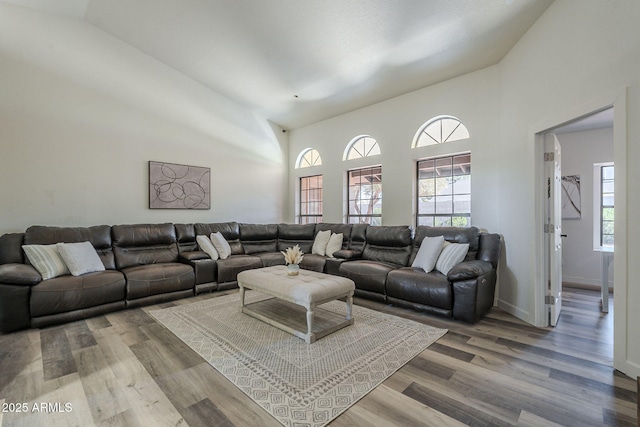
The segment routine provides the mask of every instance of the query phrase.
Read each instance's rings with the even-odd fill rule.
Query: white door
[[[562,306],[562,260],[561,221],[561,149],[559,141],[554,133],[545,134],[545,157],[546,199],[546,216],[545,229],[546,257],[545,261],[548,287],[546,301],[548,308],[550,326],[556,326]]]

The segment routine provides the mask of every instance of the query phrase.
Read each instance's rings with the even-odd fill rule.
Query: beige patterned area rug
[[[240,312],[239,294],[234,294],[150,312],[154,317],[199,354],[236,386],[285,426],[324,426],[372,390],[448,331],[356,306],[352,307],[355,324],[339,330],[311,344]],[[333,301],[320,307],[341,315],[345,314],[345,302]],[[247,304],[268,298],[254,291],[248,291],[245,298]]]

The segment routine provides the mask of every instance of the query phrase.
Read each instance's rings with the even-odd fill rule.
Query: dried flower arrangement
[[[286,248],[286,252],[281,250],[281,252],[284,256],[286,264],[293,264],[298,265],[303,259],[303,253],[298,244],[294,245],[296,246]]]

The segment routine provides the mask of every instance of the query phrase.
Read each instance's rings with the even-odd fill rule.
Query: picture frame
[[[562,192],[561,195],[562,219],[581,219],[581,202],[580,179],[580,175],[569,175],[567,176],[562,176],[561,181]]]
[[[206,210],[211,209],[211,191],[210,168],[155,161],[148,161],[149,179],[149,209],[173,209]]]

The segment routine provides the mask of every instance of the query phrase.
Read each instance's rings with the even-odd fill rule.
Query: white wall
[[[616,288],[615,311],[615,367],[632,376],[640,375],[640,335],[631,333],[640,322],[640,311],[631,308],[640,300],[640,282],[626,279],[638,277],[640,265],[632,260],[640,259],[639,228],[637,221],[628,221],[640,207],[640,170],[626,167],[640,160],[640,121],[636,120],[640,113],[640,29],[637,24],[640,19],[640,2],[631,0],[599,1],[556,0],[500,64],[501,110],[502,125],[496,148],[502,153],[500,168],[500,197],[497,212],[507,247],[505,267],[513,274],[501,276],[500,300],[503,307],[532,323],[539,321],[536,304],[539,299],[539,254],[535,248],[540,238],[537,214],[540,210],[539,185],[536,181],[538,163],[534,155],[542,155],[535,145],[535,133],[603,107],[602,103],[615,103],[614,136],[616,171],[624,175],[616,174],[616,200],[623,207],[616,210],[616,247],[615,268]]]
[[[293,131],[290,135],[289,164],[291,177],[315,173],[324,174],[325,221],[341,222],[343,218],[343,172],[352,166],[340,161],[345,146],[356,134],[369,133],[381,143],[382,156],[353,163],[353,167],[379,163],[383,164],[383,224],[409,224],[413,223],[414,159],[440,154],[444,151],[472,150],[473,224],[504,235],[505,253],[499,271],[498,306],[532,324],[540,323],[540,286],[539,255],[536,246],[540,239],[542,223],[537,213],[541,208],[541,184],[536,181],[540,164],[534,157],[543,153],[536,145],[535,134],[619,101],[626,92],[627,101],[614,120],[621,131],[616,138],[616,172],[640,161],[640,74],[640,2],[632,0],[598,1],[556,0],[498,66],[492,67]],[[640,310],[626,310],[626,301],[640,301],[640,283],[625,278],[640,276],[640,264],[626,261],[640,259],[640,223],[626,220],[628,212],[637,212],[640,207],[640,169],[630,168],[625,180],[616,175],[616,185],[628,184],[623,210],[616,209],[616,226],[625,232],[621,236],[616,228],[616,367],[629,375],[640,375],[640,336],[628,334],[640,321]],[[469,127],[472,137],[469,141],[426,148],[419,153],[408,149],[415,132],[422,123],[437,114],[450,114],[458,117]],[[306,147],[317,148],[323,157],[323,166],[306,170],[293,170],[293,163],[299,152]],[[289,187],[289,219],[293,218],[294,182]]]
[[[107,34],[83,22],[0,3],[0,201],[0,232],[21,231],[33,224],[82,226],[87,225],[147,222],[210,222],[230,220],[253,222],[277,222],[283,218],[287,155],[285,134],[236,104]],[[148,164],[150,160],[211,167],[211,210],[148,210]]]
[[[290,175],[295,178],[315,174],[323,174],[323,201],[325,222],[344,222],[344,181],[347,170],[370,165],[382,164],[383,184],[383,203],[382,212],[384,225],[415,224],[414,202],[416,174],[416,159],[469,151],[472,153],[472,224],[495,231],[497,224],[493,210],[497,196],[497,153],[489,149],[498,131],[497,94],[496,69],[492,67],[486,69],[392,99],[343,115],[291,131],[289,138],[289,157]],[[471,135],[471,139],[411,149],[411,145],[416,132],[427,120],[442,114],[455,116],[465,124]],[[367,133],[377,140],[381,149],[381,155],[368,158],[343,161],[342,157],[346,146],[354,137]],[[322,166],[294,170],[294,164],[299,152],[308,147],[317,149],[322,157]],[[295,204],[295,179],[291,179],[289,205],[292,209]],[[290,220],[295,219],[291,210]]]
[[[563,281],[581,285],[587,285],[600,288],[601,284],[601,263],[600,253],[593,250],[593,238],[594,204],[599,207],[599,200],[594,198],[594,163],[610,162],[614,161],[613,138],[613,127],[581,132],[565,133],[557,135],[562,149],[562,175],[579,175],[581,190],[581,217],[577,219],[562,219],[562,233],[567,235],[563,240],[563,263],[562,267]],[[613,269],[609,269],[610,279],[613,279]],[[609,286],[613,288],[613,281],[610,280]]]

